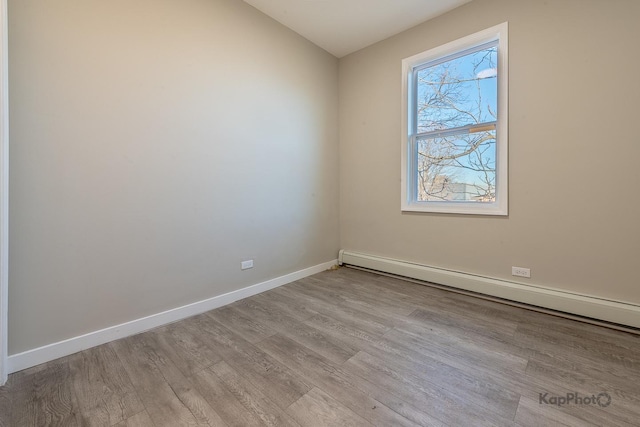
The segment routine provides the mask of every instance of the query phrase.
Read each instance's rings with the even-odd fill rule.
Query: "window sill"
[[[413,203],[403,203],[401,207],[401,212],[436,213],[472,215],[497,216],[508,216],[508,206],[503,206],[498,203],[484,203],[446,202],[415,202]]]

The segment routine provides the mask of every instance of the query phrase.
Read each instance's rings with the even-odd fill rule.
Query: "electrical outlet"
[[[241,262],[241,270],[245,270],[248,269],[253,268],[253,260],[247,260]]]
[[[531,273],[529,268],[520,267],[512,266],[512,276],[515,276],[529,278],[531,277]]]

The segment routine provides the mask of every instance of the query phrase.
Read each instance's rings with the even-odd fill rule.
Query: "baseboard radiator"
[[[404,278],[412,279],[420,283],[441,285],[452,290],[490,298],[536,310],[623,330],[638,334],[640,330],[640,305],[611,300],[554,289],[480,276],[467,273],[454,271],[393,259],[351,251],[343,249],[339,253],[339,264],[383,273]]]

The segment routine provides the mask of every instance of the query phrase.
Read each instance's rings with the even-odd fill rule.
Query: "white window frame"
[[[401,211],[488,215],[508,215],[508,23],[506,22],[402,60],[402,119],[401,184]],[[414,126],[413,99],[414,70],[421,65],[496,40],[498,41],[497,121],[496,126],[496,202],[434,201],[417,201],[414,188],[417,170],[411,166],[415,156],[412,140]]]

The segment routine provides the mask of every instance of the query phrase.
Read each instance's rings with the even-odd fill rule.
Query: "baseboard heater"
[[[519,306],[601,325],[640,334],[640,305],[605,299],[538,286],[525,284],[454,271],[388,258],[351,251],[343,249],[339,253],[339,264],[383,273],[403,278],[412,279],[426,285],[433,284],[443,286],[451,290],[472,293],[477,296],[486,297]]]

